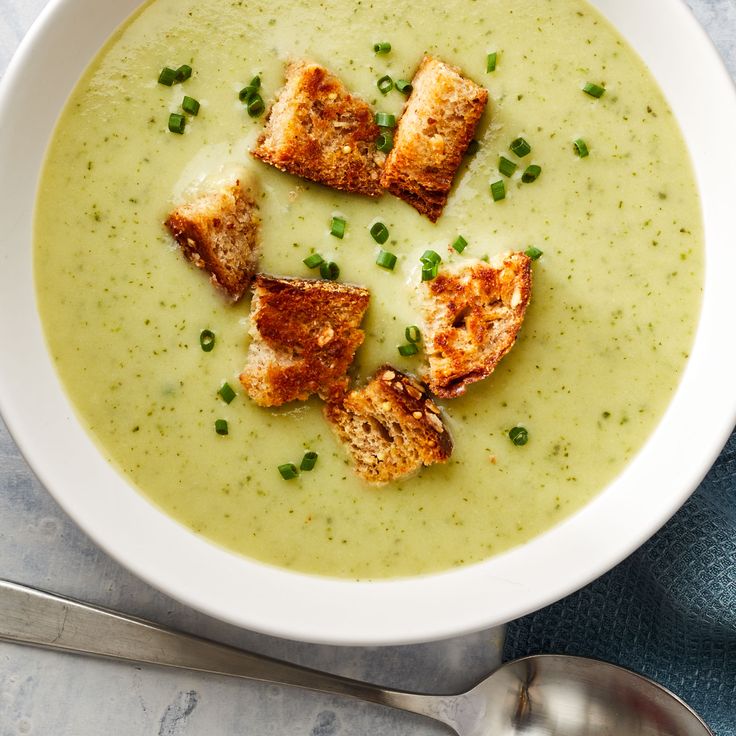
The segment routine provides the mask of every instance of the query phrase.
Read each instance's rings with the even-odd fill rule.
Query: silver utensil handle
[[[0,581],[0,640],[133,662],[180,668],[294,686],[327,693],[348,696],[432,717],[434,697],[387,690],[350,679],[324,673],[237,649],[162,627],[140,619],[7,581]]]

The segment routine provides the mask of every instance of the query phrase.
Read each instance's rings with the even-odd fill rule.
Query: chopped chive
[[[510,149],[514,154],[520,158],[524,157],[530,153],[532,149],[528,142],[521,136],[513,141],[510,145]]]
[[[398,351],[401,356],[406,357],[415,355],[419,352],[419,348],[414,343],[409,343],[409,344],[398,346]]]
[[[184,64],[179,67],[176,71],[176,82],[180,83],[185,81],[189,79],[192,75],[192,67],[188,65]]]
[[[413,325],[409,326],[405,329],[405,337],[408,342],[413,344],[421,342],[421,332],[417,326]]]
[[[596,84],[592,83],[586,83],[582,89],[585,93],[595,98],[601,98],[605,92],[605,88]]]
[[[226,381],[221,387],[218,392],[220,396],[225,402],[226,404],[230,404],[235,397],[236,396],[235,392],[230,385]]]
[[[392,128],[396,126],[396,119],[395,115],[389,113],[381,112],[377,112],[375,115],[375,122],[379,127],[383,127]]]
[[[265,111],[265,106],[263,101],[260,95],[256,94],[247,104],[247,111],[250,117],[258,117]]]
[[[256,76],[250,81],[249,86],[252,87],[257,90],[260,89],[261,85],[261,80],[260,76]]]
[[[530,246],[525,250],[525,254],[532,260],[537,260],[543,255],[543,251],[542,251],[534,246]]]
[[[573,144],[575,152],[581,158],[587,157],[589,155],[589,151],[588,147],[586,143],[583,139],[577,139]]]
[[[176,113],[171,113],[169,117],[168,124],[168,128],[170,132],[179,134],[183,134],[185,129],[186,124],[186,120],[184,116]]]
[[[339,277],[340,271],[339,267],[336,263],[332,262],[324,262],[320,264],[320,274],[324,279],[334,281]]]
[[[300,464],[300,470],[305,471],[309,471],[313,470],[316,464],[318,457],[318,453],[309,451],[311,452],[306,452]]]
[[[215,333],[208,329],[204,329],[200,334],[200,343],[201,349],[205,352],[210,352],[214,349],[215,343]]]
[[[425,263],[422,268],[421,277],[421,281],[429,281],[433,280],[437,277],[439,269],[439,264],[433,264]]]
[[[393,138],[390,132],[385,131],[376,139],[376,146],[378,150],[382,152],[387,153],[393,148]]]
[[[386,226],[381,222],[376,222],[370,229],[370,233],[373,238],[379,245],[383,245],[387,241],[389,237],[389,232]]]
[[[506,196],[505,184],[503,180],[500,180],[495,182],[490,185],[490,189],[493,200],[496,202],[503,200]]]
[[[410,81],[401,79],[395,82],[395,88],[403,94],[408,95],[413,91],[413,86]]]
[[[488,73],[492,72],[496,70],[497,62],[497,52],[492,52],[487,55],[487,62],[486,69]]]
[[[158,83],[167,86],[172,86],[176,80],[177,74],[176,70],[168,67],[164,67],[161,71],[158,79]]]
[[[215,421],[215,430],[218,435],[224,436],[229,434],[229,429],[227,421],[223,419],[219,419]]]
[[[320,266],[324,263],[324,259],[320,255],[315,253],[309,256],[302,261],[308,268],[313,269]]]
[[[468,145],[465,154],[469,156],[477,153],[480,148],[480,143],[476,139],[472,139]]]
[[[515,446],[521,446],[526,445],[529,439],[528,431],[525,427],[521,426],[516,426],[509,431],[509,437]]]
[[[197,116],[200,108],[200,103],[195,99],[188,96],[184,96],[182,103],[182,109],[187,113],[194,116]]]
[[[332,217],[330,229],[330,234],[340,239],[343,239],[345,233],[346,225],[346,220],[342,218],[338,217]]]
[[[297,467],[292,463],[286,463],[278,466],[278,470],[284,480],[291,480],[297,478],[299,474]]]
[[[537,180],[540,175],[542,171],[541,167],[537,165],[531,165],[527,167],[522,176],[522,182],[527,183],[532,183]]]
[[[388,54],[391,50],[391,44],[388,42],[379,42],[374,44],[373,49],[376,54]]]
[[[259,88],[252,85],[249,85],[240,90],[238,97],[241,102],[247,105],[250,101],[260,96],[259,93]]]
[[[430,250],[426,250],[420,258],[420,261],[426,265],[438,265],[442,262],[442,258],[436,251]]]
[[[452,248],[458,253],[462,253],[468,244],[465,238],[461,235],[456,238],[456,239],[452,244]]]
[[[500,156],[498,166],[499,171],[503,176],[510,177],[514,174],[518,167],[516,163],[510,160],[503,156]]]
[[[389,270],[393,270],[395,266],[397,261],[397,257],[395,254],[382,250],[381,249],[376,260],[376,264],[380,266]]]
[[[392,79],[389,75],[385,75],[377,81],[377,86],[380,92],[385,95],[389,93],[394,87],[394,83]]]

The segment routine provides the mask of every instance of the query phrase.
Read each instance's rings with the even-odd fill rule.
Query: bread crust
[[[371,484],[382,485],[413,474],[423,466],[447,462],[453,450],[453,441],[442,419],[441,411],[432,400],[424,385],[389,365],[383,365],[364,388],[351,391],[341,402],[329,402],[323,411],[338,438],[352,456],[354,468],[358,475]]]
[[[286,172],[341,190],[377,197],[382,193],[380,174],[386,155],[377,150],[376,143],[380,130],[374,121],[373,112],[366,102],[350,94],[341,81],[322,66],[304,61],[289,63],[286,70],[286,83],[269,112],[266,127],[252,152],[253,156]]]
[[[454,398],[465,393],[467,385],[481,380],[490,375],[501,360],[512,349],[522,324],[531,297],[532,285],[531,259],[522,252],[509,252],[496,257],[489,263],[477,261],[455,269],[443,269],[434,280],[425,282],[419,286],[421,307],[423,315],[423,335],[429,363],[428,384],[433,393],[444,398]]]
[[[434,223],[439,218],[446,203],[455,176],[488,101],[488,91],[460,74],[460,70],[430,56],[424,56],[412,82],[413,90],[401,115],[394,138],[394,146],[387,158],[381,177],[383,187],[415,208]]]
[[[250,397],[261,406],[278,406],[294,400],[305,400],[315,393],[328,400],[339,400],[347,390],[349,381],[347,372],[357,349],[365,339],[360,325],[370,300],[370,292],[362,287],[332,281],[282,278],[259,274],[254,282],[254,295],[251,307],[251,341],[246,365],[239,379]]]
[[[204,192],[173,210],[164,223],[179,245],[184,256],[197,267],[209,273],[212,284],[227,295],[233,301],[239,300],[250,284],[257,269],[260,255],[259,231],[261,223],[256,202],[250,189],[245,187],[239,178],[233,182],[216,190]]]

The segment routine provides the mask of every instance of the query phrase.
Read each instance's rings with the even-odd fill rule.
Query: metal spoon
[[[712,732],[686,704],[663,687],[639,675],[613,665],[589,659],[558,655],[530,656],[504,664],[465,694],[427,695],[389,690],[253,654],[161,627],[145,621],[10,582],[0,581],[0,640],[155,665],[162,665],[294,686],[327,693],[344,695],[425,716],[448,725],[459,736],[607,736],[713,736]]]

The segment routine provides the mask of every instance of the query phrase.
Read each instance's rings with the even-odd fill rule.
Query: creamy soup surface
[[[645,65],[600,14],[582,0],[434,0],[386,3],[276,0],[155,0],[145,5],[106,45],[71,95],[50,147],[37,202],[35,256],[38,300],[51,352],[72,402],[105,456],[157,506],[198,533],[244,555],[293,570],[358,579],[416,575],[480,561],[540,534],[585,504],[621,471],[651,433],[679,381],[693,338],[701,299],[703,252],[700,204],[687,152],[672,113]],[[453,262],[534,246],[544,253],[535,263],[532,300],[518,343],[490,378],[471,387],[463,398],[442,402],[456,443],[451,461],[384,488],[369,487],[355,475],[314,400],[274,411],[256,407],[237,383],[247,350],[249,298],[231,307],[180,254],[161,222],[190,185],[222,165],[244,164],[260,188],[264,272],[314,278],[301,261],[313,251],[339,264],[341,281],[365,285],[372,293],[364,343],[352,368],[358,386],[384,361],[419,374],[423,357],[400,358],[405,326],[421,323],[410,296],[420,276],[419,255],[431,247]],[[321,62],[376,109],[399,114],[406,98],[399,92],[379,93],[378,78],[410,79],[424,52],[437,55],[489,89],[490,102],[476,134],[481,146],[462,166],[444,214],[435,226],[388,193],[378,200],[332,191],[277,171],[248,156],[266,117],[250,118],[237,92],[259,73],[267,105],[283,83],[284,62],[293,57]],[[369,227],[380,219],[391,232],[386,248],[399,256],[394,272],[378,267]],[[185,93],[202,103],[182,136],[167,132],[168,113],[179,111]],[[488,185],[497,180],[500,153],[520,164],[501,203],[492,201]],[[290,482],[282,479],[276,467],[300,460],[307,449],[320,454],[315,469]],[[193,66],[193,78],[168,88],[156,82],[162,67],[186,64]],[[520,134],[532,145],[532,154],[518,161],[508,146]],[[544,169],[536,183],[521,184],[521,170],[533,162]],[[515,447],[508,431],[519,424],[528,429],[529,443]],[[335,213],[348,221],[344,240],[328,232]],[[217,334],[213,352],[203,352],[198,338],[204,328]],[[238,392],[229,406],[216,393],[225,380]],[[586,81],[606,85],[600,100],[581,91]],[[447,250],[459,234],[469,243],[462,257]],[[580,159],[572,145],[584,138],[591,155]],[[496,71],[486,72],[487,53],[498,52]],[[214,432],[216,419],[227,419],[229,436]],[[390,41],[391,53],[376,55],[373,44]]]

